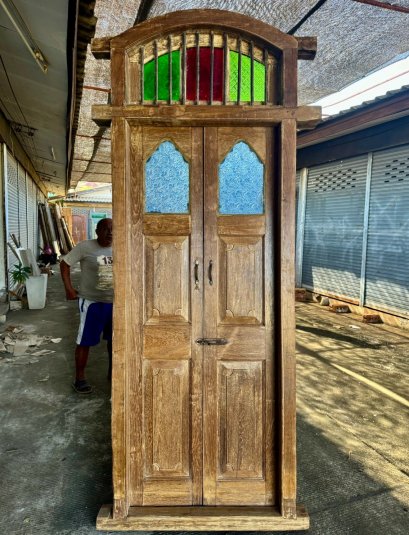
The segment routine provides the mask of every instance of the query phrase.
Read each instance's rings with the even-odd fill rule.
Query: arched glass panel
[[[240,102],[251,102],[251,57],[241,54],[241,61],[240,94]],[[229,80],[230,92],[229,97],[230,101],[237,101],[238,97],[239,71],[239,53],[230,50],[230,75]],[[265,65],[253,59],[254,71],[254,102],[262,102],[265,98]]]
[[[224,160],[219,166],[219,214],[262,214],[264,211],[264,166],[254,151],[244,142],[239,142],[233,147]]]
[[[177,149],[171,141],[164,141],[149,158],[145,165],[145,213],[161,213],[165,214],[176,213],[189,213],[189,165],[184,159],[182,155]]]

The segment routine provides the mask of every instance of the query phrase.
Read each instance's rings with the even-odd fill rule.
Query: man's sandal
[[[78,393],[83,394],[88,394],[92,392],[92,387],[90,386],[86,380],[75,380],[72,384],[73,389]]]

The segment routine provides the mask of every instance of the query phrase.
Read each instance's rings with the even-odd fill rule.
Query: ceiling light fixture
[[[49,64],[48,63],[42,52],[34,40],[26,24],[12,1],[13,0],[0,0],[0,4],[10,19],[24,43],[37,63],[45,74],[47,73]]]

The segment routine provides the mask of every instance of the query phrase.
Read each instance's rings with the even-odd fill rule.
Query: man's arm
[[[74,300],[78,298],[78,293],[76,289],[72,285],[70,274],[70,266],[63,259],[60,263],[60,270],[66,293],[67,300]]]

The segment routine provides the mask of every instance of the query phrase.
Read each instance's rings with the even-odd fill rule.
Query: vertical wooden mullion
[[[279,254],[276,278],[278,286],[277,291],[279,296],[278,317],[279,332],[276,331],[278,347],[280,394],[279,402],[280,438],[280,467],[279,500],[281,514],[287,518],[296,518],[296,433],[295,358],[295,292],[294,288],[295,222],[296,121],[292,119],[284,119],[279,129],[280,135],[280,170],[278,198],[277,197],[279,219],[277,237]]]
[[[213,103],[213,95],[214,87],[213,89],[214,81],[214,34],[212,31],[210,35],[211,43],[211,49],[210,56],[211,66],[210,87],[210,100],[209,104],[212,105]]]
[[[127,315],[126,302],[128,277],[126,268],[127,262],[114,262],[113,269],[114,290],[116,297],[113,312],[113,360],[112,383],[112,417],[111,421],[113,460],[113,492],[114,496],[113,513],[113,518],[119,519],[127,516],[129,504],[128,499],[128,490],[127,453],[125,448],[127,444],[126,435],[126,397],[125,379],[126,375],[126,358],[127,352],[126,335]],[[127,203],[127,196],[125,162],[125,146],[126,140],[124,119],[112,118],[112,151],[113,177],[113,217],[116,226],[114,226],[113,257],[131,260],[128,256],[128,235],[120,229],[128,229],[128,210],[123,210]]]
[[[159,83],[158,76],[158,43],[156,39],[154,42],[154,52],[155,72],[155,89],[154,100],[154,104],[158,104],[158,94],[159,90],[158,83]]]
[[[273,236],[273,217],[274,209],[273,186],[275,177],[274,154],[274,134],[272,128],[266,128],[266,153],[264,187],[264,199],[265,226],[266,232],[264,238],[264,278],[265,322],[265,404],[264,408],[265,428],[265,450],[266,454],[265,479],[265,490],[266,504],[274,503],[276,489],[274,476],[277,464],[270,452],[274,452],[276,447],[275,434],[273,428],[275,409],[275,398],[276,394],[274,378],[276,376],[274,346],[274,293],[273,285],[274,277],[273,266],[275,251]]]
[[[203,269],[205,274],[204,279],[203,337],[215,337],[217,328],[217,310],[218,278],[217,276],[213,285],[208,284],[207,273],[209,261],[213,260],[213,274],[218,273],[217,236],[218,178],[217,174],[218,166],[218,129],[214,127],[209,127],[204,129],[204,262]],[[217,439],[218,435],[217,412],[217,346],[204,346],[203,373],[203,448],[204,470],[203,479],[204,505],[216,505],[217,497],[217,469],[218,447]]]
[[[168,104],[172,104],[172,37],[170,34],[168,37],[168,51],[169,61],[168,66],[169,86],[169,91]]]
[[[191,209],[191,303],[191,320],[192,324],[191,339],[191,364],[192,426],[192,501],[194,505],[201,505],[203,494],[203,432],[202,409],[202,375],[203,347],[195,342],[199,338],[203,337],[203,294],[204,288],[203,265],[203,128],[192,128],[192,144],[191,187],[190,205]],[[199,286],[196,290],[194,279],[194,265],[195,261],[199,262]]]
[[[144,48],[143,45],[140,49],[140,104],[144,104]]]
[[[250,104],[254,106],[254,44],[252,40],[250,43],[250,58],[251,64],[250,83]]]
[[[183,32],[182,37],[182,81],[182,104],[184,105],[186,102],[186,78],[187,64],[186,43],[186,32]]]
[[[241,99],[241,90],[242,70],[242,41],[240,36],[238,39],[238,78],[237,99],[237,104],[240,105]]]
[[[264,104],[268,104],[268,99],[269,79],[269,53],[267,49],[264,49],[263,56],[264,56],[265,76],[265,89]]]
[[[200,35],[197,31],[196,34],[196,83],[195,104],[199,104],[200,98]]]
[[[228,82],[228,58],[229,54],[228,41],[228,37],[226,33],[224,33],[223,36],[223,42],[224,60],[223,64],[224,72],[224,77],[223,84],[224,82],[223,93],[223,104],[226,105],[228,100],[229,83]]]
[[[132,270],[127,270],[127,305],[126,326],[133,325],[132,329],[127,328],[127,370],[125,379],[127,384],[129,415],[128,436],[128,493],[130,505],[143,505],[143,451],[142,444],[144,443],[143,430],[142,373],[143,324],[144,310],[143,306],[144,260],[143,214],[144,210],[143,132],[142,127],[133,126],[128,136],[128,152],[127,157],[128,167],[126,171],[127,183],[127,205],[128,219],[127,223],[128,249],[126,258],[131,259],[126,264],[132,266]],[[136,358],[129,358],[132,354]]]

